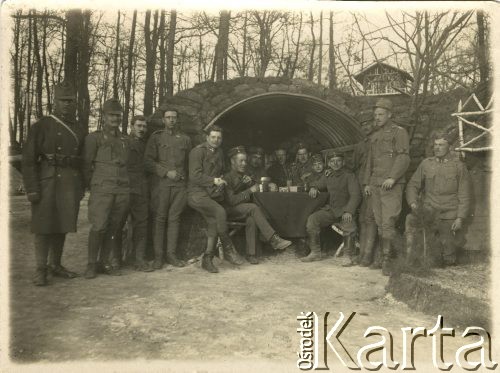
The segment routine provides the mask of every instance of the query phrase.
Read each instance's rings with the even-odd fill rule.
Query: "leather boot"
[[[392,256],[391,258],[392,250],[392,240],[387,238],[383,238],[381,239],[382,245],[382,274],[385,276],[389,276],[391,273],[391,262]]]
[[[377,236],[377,227],[375,223],[367,223],[365,227],[363,234],[363,245],[362,250],[363,254],[361,258],[360,266],[367,267],[372,263],[373,259],[374,249]]]
[[[229,262],[234,265],[240,265],[244,263],[244,260],[236,250],[228,233],[224,233],[219,236],[221,241],[224,253],[224,258]]]
[[[415,250],[415,236],[414,232],[408,229],[407,229],[405,234],[406,238],[406,246],[405,265],[410,267],[413,263]]]
[[[291,241],[282,239],[277,233],[274,233],[270,240],[269,241],[274,250],[281,251],[279,250],[284,250],[289,247],[292,243]]]
[[[213,263],[214,252],[215,248],[215,244],[216,238],[214,237],[208,237],[207,240],[207,247],[203,256],[201,265],[203,269],[204,269],[211,273],[217,273],[219,272],[217,268]]]
[[[53,254],[51,267],[51,271],[53,276],[58,277],[69,279],[75,278],[79,276],[77,273],[73,272],[62,266],[61,262],[63,250],[66,234],[62,233],[60,234],[53,234],[51,239],[52,243],[52,250]]]
[[[354,260],[355,250],[354,243],[354,239],[352,235],[348,235],[343,237],[344,247],[347,258],[348,257],[349,261],[341,266],[345,267],[350,267],[356,265],[356,264]]]
[[[310,262],[322,260],[321,259],[320,235],[320,232],[311,232],[313,233],[308,232],[310,254],[300,260],[303,262]]]
[[[86,271],[84,275],[86,279],[94,279],[97,275],[97,258],[99,250],[102,245],[103,239],[103,234],[99,232],[90,231],[88,241],[88,263]]]
[[[36,269],[35,274],[33,280],[34,285],[39,286],[44,286],[48,284],[47,279],[47,262],[50,244],[50,235],[46,234],[35,234],[34,240],[35,248]]]
[[[184,261],[180,260],[176,257],[176,253],[178,238],[179,229],[178,224],[173,223],[169,223],[167,234],[167,249],[166,258],[168,263],[176,267],[183,267],[187,264]]]

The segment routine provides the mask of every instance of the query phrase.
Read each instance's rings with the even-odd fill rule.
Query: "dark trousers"
[[[133,247],[135,251],[136,262],[140,262],[144,261],[147,238],[148,226],[149,208],[148,210],[149,203],[147,195],[136,193],[130,194],[130,210],[131,222]]]
[[[256,205],[252,203],[243,203],[236,206],[227,207],[227,215],[230,220],[241,221],[246,221],[246,240],[247,254],[252,255],[256,255],[256,249],[258,241],[258,233],[260,231],[265,240],[269,241],[276,231],[271,227],[261,209]]]
[[[402,210],[403,184],[395,184],[391,190],[382,190],[380,186],[375,185],[371,185],[371,193],[372,191],[371,199],[373,212],[378,229],[379,235],[380,237],[391,240],[396,236],[396,222]]]
[[[114,259],[121,258],[119,243],[121,240],[122,230],[126,220],[129,209],[130,193],[108,193],[97,191],[91,191],[88,204],[88,217],[91,224],[89,235],[89,256],[88,260],[89,264],[95,264],[97,260],[99,250],[100,248],[100,261],[106,264],[109,260],[109,254],[112,250]]]
[[[335,216],[332,209],[327,208],[322,208],[309,216],[306,225],[306,229],[308,234],[319,234],[322,228],[329,226],[336,223],[344,233],[345,237],[356,232],[356,228],[355,217],[353,217],[352,221],[348,223],[342,221],[342,217]]]
[[[228,233],[227,222],[227,215],[224,207],[212,199],[207,193],[196,191],[197,192],[188,193],[187,201],[189,206],[196,210],[203,216],[207,223],[207,236],[210,237],[215,238],[219,235]]]
[[[187,193],[185,187],[172,186],[159,188],[155,193],[156,194],[152,200],[154,204],[152,208],[154,212],[154,233],[153,239],[156,259],[161,259],[163,253],[165,233],[165,229],[167,225],[167,252],[175,255],[178,239],[180,217],[187,203]]]
[[[61,261],[65,239],[66,237],[66,233],[40,234],[36,233],[34,237],[35,249],[35,253],[36,265],[37,269],[43,269],[47,267],[48,261],[49,250],[52,250],[52,257],[51,264],[56,267],[61,265]]]

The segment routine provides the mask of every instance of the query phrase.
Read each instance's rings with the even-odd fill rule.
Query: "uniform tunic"
[[[84,194],[84,188],[80,155],[82,149],[85,132],[77,123],[63,122],[70,128],[68,129],[52,116],[42,118],[31,127],[27,140],[23,148],[22,170],[25,189],[27,193],[39,193],[40,201],[31,204],[32,216],[31,229],[33,233],[44,234],[76,232],[76,227],[80,202]],[[52,161],[46,158],[52,158]]]
[[[421,229],[424,228],[432,234],[439,233],[439,238],[444,247],[442,253],[444,260],[450,263],[455,263],[455,249],[463,245],[465,241],[465,227],[453,234],[451,227],[456,218],[466,219],[469,215],[471,207],[471,181],[469,173],[465,165],[460,161],[448,156],[441,160],[436,157],[431,157],[423,160],[411,178],[407,186],[406,195],[408,204],[418,203],[420,192],[422,196],[422,200],[425,216],[417,217],[413,212],[406,216],[406,231],[414,234]],[[431,254],[439,255],[440,251]],[[423,225],[425,219],[425,227]]]
[[[223,153],[220,148],[215,149],[208,145],[208,143],[203,143],[192,149],[189,155],[188,204],[191,207],[201,213],[207,222],[207,233],[209,237],[215,237],[219,234],[223,233],[227,233],[226,211],[220,204],[224,199],[224,188],[217,187],[213,184],[214,178],[218,178],[222,176],[224,167]]]
[[[118,130],[106,129],[102,131],[96,131],[86,136],[84,154],[85,165],[84,170],[85,178],[90,187],[90,193],[88,214],[91,225],[91,230],[115,234],[122,228],[129,208],[129,200],[130,186],[127,165],[129,157],[129,145],[127,137]]]
[[[347,236],[356,231],[356,225],[354,216],[361,199],[361,194],[358,181],[353,173],[345,169],[341,169],[331,173],[328,177],[324,175],[315,183],[310,186],[321,190],[327,190],[329,193],[329,203],[322,208],[309,216],[306,226],[308,233],[312,233],[319,232],[321,228],[338,222],[341,228]],[[351,214],[354,217],[350,223],[345,223],[341,220],[342,216],[346,212]]]
[[[363,182],[364,185],[370,185],[372,194],[372,207],[373,211],[380,235],[384,238],[393,239],[395,235],[395,223],[401,211],[402,205],[402,196],[404,184],[404,175],[410,163],[408,134],[405,129],[389,122],[382,128],[373,133],[370,139],[370,146],[366,164],[365,175]],[[395,180],[395,184],[391,190],[382,190],[381,186],[387,178],[391,178]]]
[[[356,176],[359,182],[362,194],[362,200],[361,204],[359,208],[359,218],[360,224],[364,223],[375,222],[374,218],[372,206],[372,196],[366,196],[363,192],[363,182],[366,164],[367,159],[370,145],[370,138],[368,137],[363,140],[355,145],[353,155],[353,168]]]
[[[232,170],[223,177],[228,183],[225,188],[225,197],[224,206],[226,207],[227,215],[230,220],[241,221],[246,221],[246,232],[247,254],[251,255],[255,255],[258,241],[258,232],[260,231],[266,240],[269,241],[275,232],[268,222],[260,207],[251,202],[251,192],[249,188],[255,183],[244,183],[242,179],[244,175]]]

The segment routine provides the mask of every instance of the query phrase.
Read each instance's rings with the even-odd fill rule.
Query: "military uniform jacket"
[[[471,181],[469,173],[465,165],[460,161],[447,156],[441,161],[435,157],[431,157],[423,160],[413,175],[408,183],[406,191],[407,200],[408,204],[416,203],[419,197],[419,193],[422,193],[422,200],[424,205],[438,212],[440,218],[445,219],[465,218],[470,214],[471,204]]]
[[[120,194],[130,192],[128,171],[129,149],[129,142],[127,136],[122,134],[118,129],[114,130],[105,129],[91,133],[85,138],[84,157],[85,166],[84,169],[85,179],[91,190],[96,192]]]
[[[32,204],[32,232],[43,234],[75,232],[80,201],[84,194],[84,187],[81,169],[82,165],[80,154],[82,149],[85,132],[78,124],[67,122],[63,125],[52,116],[42,118],[31,127],[27,140],[23,147],[22,171],[25,189],[27,193],[39,193],[40,201]]]
[[[129,145],[130,151],[129,155],[128,168],[130,187],[130,194],[140,194],[146,196],[148,195],[148,176],[145,171],[144,158],[144,154],[146,146],[145,140],[136,137],[130,134],[129,139]]]
[[[227,182],[227,185],[225,187],[225,203],[230,206],[235,206],[242,203],[247,203],[251,202],[251,194],[250,187],[254,184],[252,181],[248,183],[244,183],[242,179],[245,175],[237,172],[233,170],[225,174],[224,178]]]
[[[303,175],[303,180],[304,182],[309,184],[310,185],[314,183],[316,183],[320,180],[324,173],[325,172],[316,173],[318,172],[312,171],[311,173]]]
[[[314,172],[312,168],[312,162],[311,158],[309,158],[306,163],[303,164],[299,162],[294,162],[296,163],[291,164],[290,168],[291,168],[292,179],[293,185],[298,185],[303,184],[304,180],[303,179],[304,176],[313,172]]]
[[[363,180],[363,185],[382,185],[387,178],[392,178],[398,183],[405,183],[404,175],[410,163],[409,150],[409,142],[408,135],[405,129],[390,122],[371,135],[370,140],[370,145],[366,163],[365,176]]]
[[[215,149],[211,147],[205,142],[192,149],[189,155],[189,170],[188,193],[198,193],[207,194],[212,198],[218,201],[222,201],[224,198],[224,193],[223,188],[219,188],[213,184],[214,178],[220,178],[223,174],[224,166],[223,151],[219,148]]]
[[[370,145],[370,138],[366,138],[360,142],[355,145],[353,155],[352,162],[353,170],[361,186],[363,185],[364,174]]]
[[[311,184],[312,187],[315,187],[319,190],[327,190],[329,193],[329,204],[324,208],[331,209],[336,217],[341,217],[345,211],[353,215],[354,215],[361,200],[361,194],[358,182],[354,174],[346,169],[342,169],[337,171],[333,171],[328,177],[324,175],[316,182]]]
[[[152,173],[152,179],[153,189],[157,186],[162,187],[167,187],[176,186],[185,187],[187,176],[186,174],[188,155],[191,149],[191,141],[188,136],[179,132],[170,133],[166,130],[161,130],[152,134],[147,143],[145,154],[145,165],[147,172]],[[175,170],[183,176],[181,180],[173,180],[167,177],[167,172]]]

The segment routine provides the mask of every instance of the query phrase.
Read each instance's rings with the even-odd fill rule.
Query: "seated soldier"
[[[311,171],[303,174],[301,177],[303,183],[311,185],[311,183],[315,182],[319,180],[323,174],[324,169],[324,165],[322,156],[320,154],[316,154],[311,157],[312,167]]]
[[[321,229],[337,222],[344,235],[344,247],[351,261],[343,266],[349,266],[353,265],[354,249],[354,235],[356,231],[356,224],[353,216],[361,200],[361,194],[358,182],[354,174],[344,168],[344,157],[342,153],[333,153],[329,156],[328,165],[333,171],[328,176],[324,175],[316,182],[312,184],[309,193],[312,198],[316,198],[320,190],[327,190],[329,193],[329,203],[319,210],[315,212],[308,217],[306,228],[309,240],[310,254],[302,259],[303,262],[308,262],[321,260],[320,231]]]
[[[268,177],[266,170],[264,166],[264,148],[256,146],[248,147],[248,162],[246,166],[246,172],[245,170],[246,175],[250,176],[256,183],[259,183],[262,177]]]
[[[407,184],[406,195],[407,201],[412,211],[406,218],[406,231],[407,249],[406,260],[408,265],[412,264],[414,257],[414,243],[418,231],[424,229],[428,238],[438,234],[439,238],[438,248],[434,248],[429,252],[431,265],[455,265],[457,249],[463,246],[465,239],[463,224],[470,213],[471,205],[471,183],[470,176],[465,164],[450,155],[450,140],[447,134],[439,134],[434,141],[434,156],[423,160]],[[422,197],[421,202],[417,202],[420,193]],[[426,242],[433,242],[429,238]]]
[[[246,222],[246,232],[247,260],[253,264],[258,264],[256,246],[258,243],[258,232],[268,241],[275,250],[283,250],[290,246],[291,242],[280,237],[270,225],[259,207],[255,204],[250,202],[251,198],[251,194],[259,190],[259,186],[245,173],[247,158],[245,148],[240,146],[233,148],[229,151],[229,155],[231,162],[231,170],[223,177],[227,183],[225,190],[224,204],[226,208],[227,216],[229,220],[242,220]]]
[[[279,187],[283,187],[287,186],[287,180],[292,180],[291,170],[287,162],[287,154],[286,150],[282,147],[278,147],[275,151],[276,162],[270,166],[267,172],[273,182]]]
[[[296,162],[291,165],[292,171],[292,185],[303,185],[303,177],[308,174],[312,172],[312,161],[310,157],[310,153],[308,147],[303,143],[298,143],[297,147],[296,158]]]

